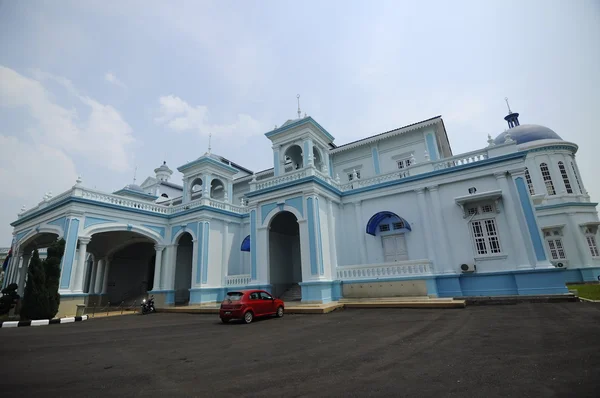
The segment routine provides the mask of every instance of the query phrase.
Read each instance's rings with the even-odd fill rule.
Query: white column
[[[162,254],[164,247],[165,246],[159,245],[155,245],[156,254],[155,261],[154,279],[153,284],[153,289],[151,290],[160,290],[161,288],[161,284],[160,286],[161,281],[162,259]]]
[[[165,283],[163,284],[163,288],[167,290],[175,290],[175,278],[176,272],[177,256],[178,244],[169,245],[167,252],[167,257],[168,257],[166,277]]]
[[[72,289],[71,289],[73,293],[83,293],[83,285],[85,261],[87,254],[87,246],[91,240],[91,238],[85,238],[79,237],[79,254],[76,266],[72,271],[73,278],[72,283]]]
[[[255,247],[257,251],[256,256],[256,267],[257,283],[262,284],[270,283],[269,282],[270,277],[269,272],[270,267],[269,244],[269,226],[262,226],[257,228],[256,235],[257,241]]]
[[[420,188],[415,190],[417,197],[417,201],[420,215],[423,234],[423,242],[426,248],[428,259],[437,265],[435,254],[433,249],[434,239],[432,235],[431,225],[430,221],[429,212],[426,208],[426,202],[424,188]]]
[[[103,282],[105,269],[105,259],[98,259],[100,260],[96,260],[97,266],[97,270],[94,279],[94,286],[93,291],[96,295],[102,293]],[[90,282],[90,292],[92,289],[92,282]]]
[[[332,200],[328,198],[327,201],[328,209],[327,216],[328,220],[329,242],[330,266],[330,270],[332,279],[336,279],[337,255],[337,251],[335,235],[336,230],[333,217],[333,204]]]
[[[446,233],[446,224],[444,221],[442,210],[442,205],[439,193],[438,186],[427,187],[431,195],[433,209],[436,221],[435,229],[437,233],[436,258],[439,259],[437,266],[443,269],[438,268],[439,272],[443,270],[444,273],[454,273],[453,257],[450,251]]]
[[[18,247],[15,251],[15,253],[9,261],[10,261],[9,265],[7,278],[7,282],[6,286],[7,286],[12,283],[15,283],[17,279],[16,278],[19,265],[21,258],[21,252],[20,254]]]
[[[92,268],[90,272],[90,279],[88,293],[91,294],[98,293],[95,289],[95,282],[98,277],[98,265],[99,260],[95,258],[95,255],[93,260],[92,267]]]
[[[532,268],[536,263],[535,254],[533,250],[526,250],[525,242],[528,242],[530,238],[528,234],[524,235],[527,230],[527,226],[524,220],[520,220],[522,214],[520,202],[516,202],[512,191],[509,185],[506,172],[494,173],[502,193],[502,199],[506,222],[509,227],[518,223],[519,227],[513,228],[509,232],[511,239],[513,250],[508,251],[508,255],[512,256],[517,268]],[[503,253],[507,248],[502,249]],[[526,181],[523,174],[524,181]]]
[[[581,229],[575,220],[575,213],[572,211],[567,213],[568,222],[569,228],[571,235],[575,241],[577,248],[580,253],[581,263],[584,267],[594,266],[594,264],[590,250],[584,235]]]
[[[357,243],[359,247],[360,256],[361,264],[367,264],[366,243],[362,215],[362,210],[361,201],[359,201],[354,203],[355,214],[356,224],[356,230],[358,235]]]
[[[198,267],[198,246],[203,242],[199,242],[197,238],[192,240],[193,245],[192,264],[192,272],[191,287],[194,288],[200,288],[201,283],[196,283],[197,273],[201,271],[202,270],[197,269]]]
[[[105,257],[103,263],[104,261],[104,269],[102,285],[102,294],[106,294],[107,292],[109,272],[110,270],[110,263],[112,259],[108,257]]]
[[[18,286],[17,293],[21,296],[23,296],[26,276],[28,272],[28,268],[31,257],[31,254],[26,254],[22,256],[22,264],[20,264],[20,268],[18,270],[18,277],[17,282],[16,282]]]
[[[309,238],[308,225],[307,218],[297,221],[299,225],[300,245],[301,264],[302,276],[302,281],[307,281],[312,279],[310,260],[310,251]]]

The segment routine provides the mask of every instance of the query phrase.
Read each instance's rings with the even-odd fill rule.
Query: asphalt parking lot
[[[249,324],[222,324],[215,315],[157,314],[93,319],[73,324],[0,329],[2,373],[0,377],[0,391],[3,396],[86,397],[90,396],[201,397],[255,396],[259,397],[363,397],[368,396],[455,397],[597,397],[600,384],[600,305],[589,303],[559,303],[472,307],[450,310],[372,309],[343,310],[325,315],[287,315],[280,319],[268,319]]]

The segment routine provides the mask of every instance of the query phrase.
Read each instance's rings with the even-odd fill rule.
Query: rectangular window
[[[380,232],[385,232],[390,231],[390,227],[389,224],[380,224],[379,226]]]
[[[580,193],[584,193],[578,176],[577,171],[573,162],[571,162],[571,165],[575,179],[579,189]]]
[[[487,219],[472,221],[471,224],[471,230],[474,241],[476,252],[479,255],[484,255],[497,254],[501,253],[501,248],[495,219]]]
[[[541,163],[540,166],[541,173],[547,190],[548,195],[554,195],[556,194],[552,179],[550,172],[546,163]]]
[[[600,256],[597,245],[595,235],[589,235],[586,236],[587,243],[591,253],[592,257],[598,257]]]
[[[405,159],[396,161],[399,169],[403,169],[408,167],[412,165],[411,159],[409,158]]]
[[[573,192],[567,173],[563,162],[558,162],[559,171],[560,171],[563,182],[567,193],[572,194]]]
[[[348,180],[351,181],[353,180],[353,173],[349,173],[348,176]],[[360,179],[360,171],[356,171],[357,179]]]
[[[559,260],[566,259],[564,249],[562,244],[562,240],[559,238],[555,239],[548,239],[547,242],[550,252],[551,256],[553,260]]]
[[[397,222],[393,223],[393,228],[394,230],[403,229],[405,228],[405,226],[404,222]]]
[[[525,171],[526,183],[527,181],[528,188],[530,195],[535,195],[535,193],[531,177],[528,169],[526,167]]]

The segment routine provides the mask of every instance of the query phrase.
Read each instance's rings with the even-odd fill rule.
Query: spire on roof
[[[520,125],[518,118],[519,117],[519,113],[513,113],[510,108],[507,97],[505,97],[505,99],[508,109],[509,114],[503,118],[508,122],[509,129]]]
[[[298,118],[301,118],[301,113],[300,104],[299,97],[300,99],[300,94],[297,94],[298,108],[297,112],[298,114]]]

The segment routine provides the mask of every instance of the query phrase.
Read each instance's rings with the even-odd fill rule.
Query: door
[[[275,313],[274,302],[273,298],[272,296],[265,292],[260,292],[261,307],[262,307],[263,314],[271,314]]]
[[[396,234],[382,237],[382,240],[384,252],[384,261],[387,262],[404,261],[408,260],[408,256],[405,238],[404,234]]]

